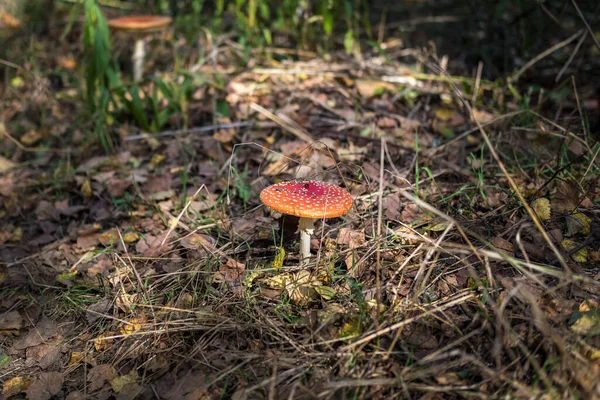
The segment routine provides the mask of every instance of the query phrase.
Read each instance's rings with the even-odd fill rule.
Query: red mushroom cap
[[[341,216],[347,213],[352,206],[353,200],[349,192],[342,188],[329,183],[318,181],[305,181],[293,180],[272,185],[262,190],[260,198],[263,203],[274,210],[279,212],[304,218],[332,218]]]
[[[170,24],[173,18],[166,16],[127,16],[109,20],[108,25],[114,29],[132,31],[150,31],[162,28]]]

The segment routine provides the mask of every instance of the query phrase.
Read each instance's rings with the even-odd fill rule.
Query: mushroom
[[[115,30],[127,32],[132,34],[136,40],[134,52],[132,56],[133,70],[133,76],[134,82],[138,82],[142,78],[143,63],[145,55],[144,42],[144,38],[147,33],[163,29],[171,23],[172,18],[167,16],[128,16],[109,20],[108,25]]]
[[[300,217],[299,224],[301,256],[301,263],[306,262],[310,257],[310,236],[314,231],[314,223],[316,219],[332,218],[341,216],[346,214],[352,206],[353,200],[349,192],[342,188],[329,183],[318,181],[309,181],[293,180],[272,185],[262,190],[259,200],[272,209],[281,213]]]

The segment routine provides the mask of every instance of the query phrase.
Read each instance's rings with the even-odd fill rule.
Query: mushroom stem
[[[140,81],[142,77],[144,57],[145,57],[145,46],[144,39],[141,38],[136,40],[134,52],[132,57],[133,69],[133,78],[134,82]]]
[[[314,223],[316,219],[312,218],[305,218],[301,217],[299,220],[299,225],[298,229],[300,232],[300,247],[301,255],[300,264],[302,265],[307,263],[311,256],[310,249],[310,244],[311,236],[314,231]]]

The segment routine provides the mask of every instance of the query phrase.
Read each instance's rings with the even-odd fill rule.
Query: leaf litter
[[[0,333],[11,361],[22,368],[8,373],[2,387],[4,397],[25,393],[30,399],[50,399],[61,391],[97,396],[150,397],[154,387],[162,398],[268,397],[286,398],[297,392],[336,394],[361,386],[372,398],[388,398],[408,391],[425,395],[433,388],[457,395],[467,390],[530,397],[548,393],[566,393],[569,399],[594,388],[587,377],[598,370],[598,285],[599,277],[597,166],[587,152],[588,137],[566,143],[563,151],[580,158],[566,174],[521,165],[531,159],[558,171],[553,145],[515,146],[510,140],[519,140],[519,119],[499,115],[490,101],[493,89],[486,87],[472,117],[438,74],[424,78],[395,62],[408,76],[390,81],[388,68],[368,59],[363,62],[286,61],[275,74],[249,68],[238,74],[219,76],[227,82],[211,87],[198,83],[187,114],[193,125],[250,121],[244,128],[219,128],[210,134],[123,141],[116,156],[95,156],[89,151],[76,151],[71,159],[52,152],[39,157],[22,151],[11,160],[0,157],[0,216],[7,221],[0,232],[1,253],[5,276],[0,282],[23,297],[1,300]],[[355,196],[355,208],[346,218],[318,221],[312,245],[314,261],[300,270],[294,221],[279,219],[261,206],[256,196],[268,183],[295,178],[318,178],[345,186]],[[527,200],[542,225],[560,247],[569,271],[563,270],[515,196],[515,191],[473,129],[473,117],[483,124],[510,167],[518,191]],[[28,147],[55,140],[17,109],[28,101],[15,99],[14,113],[1,128]],[[546,136],[565,132],[539,118],[529,139],[546,144]],[[227,118],[205,105],[206,95],[228,106]],[[74,72],[71,51],[55,61],[65,69]],[[63,112],[57,125],[70,126],[72,117]],[[502,105],[509,109],[521,106],[512,97]],[[84,146],[71,131],[70,147]],[[410,201],[413,194],[426,204]],[[67,108],[68,100],[56,99]]]

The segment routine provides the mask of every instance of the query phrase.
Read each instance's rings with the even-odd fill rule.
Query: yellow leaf
[[[23,87],[25,83],[22,77],[17,76],[17,77],[12,78],[10,81],[10,85],[14,88],[19,88]]]
[[[78,272],[77,270],[73,270],[75,271],[66,272],[58,274],[56,279],[60,281],[68,281],[73,279],[77,276]]]
[[[571,326],[571,330],[582,335],[588,334],[590,332],[598,326],[600,322],[600,319],[597,314],[590,312],[584,314],[575,321]]]
[[[86,179],[82,184],[80,189],[82,196],[86,198],[90,198],[93,194],[91,183],[90,179]]]
[[[119,237],[118,233],[116,229],[110,229],[110,230],[103,232],[98,238],[100,242],[101,243],[105,246],[110,246],[115,244],[119,241]]]
[[[322,284],[318,280],[314,280],[310,272],[303,270],[296,273],[292,274],[291,278],[284,287],[288,295],[293,302],[300,305],[304,305],[318,296],[314,286],[319,286]]]
[[[591,219],[586,215],[582,213],[575,213],[566,217],[568,235],[573,235],[579,233],[583,235],[588,235],[590,232],[591,223]]]
[[[0,173],[2,173],[8,171],[8,170],[13,168],[16,164],[8,159],[4,157],[0,156]]]
[[[273,261],[273,268],[276,270],[282,269],[284,261],[285,257],[285,251],[283,247],[277,247],[277,252]]]
[[[42,139],[42,135],[39,131],[35,130],[30,130],[21,137],[21,142],[26,145],[30,145],[34,144],[40,140]]]
[[[571,255],[571,258],[575,261],[579,263],[583,263],[587,261],[588,253],[586,248],[581,248],[576,252]],[[566,250],[569,251],[575,250],[578,246],[578,244],[572,240],[566,239],[561,242],[562,247]]]
[[[324,299],[327,300],[332,300],[336,293],[334,289],[330,287],[326,286],[315,286],[314,288],[317,293]]]
[[[435,116],[440,120],[445,121],[449,120],[453,117],[456,112],[457,111],[452,109],[446,108],[440,108],[435,111]]]
[[[125,322],[120,325],[119,330],[121,334],[126,336],[138,331],[142,328],[144,321],[145,323],[145,318],[143,317],[134,317],[129,319]]]
[[[149,164],[150,169],[154,169],[166,159],[166,156],[159,154],[154,154],[151,159],[150,163]]]
[[[355,319],[351,321],[342,326],[342,327],[339,332],[339,336],[342,338],[354,336],[358,336],[362,333],[362,328],[359,319]]]
[[[130,231],[130,232],[125,233],[123,237],[123,241],[128,244],[130,243],[137,242],[135,241],[139,240],[139,235],[138,233],[134,231]]]
[[[134,368],[129,374],[116,377],[110,381],[110,385],[115,393],[119,393],[126,385],[134,383],[138,380],[138,373]]]
[[[538,198],[532,202],[532,207],[536,214],[539,219],[543,221],[549,220],[551,216],[551,208],[550,201],[546,198]]]
[[[288,273],[283,273],[285,274],[281,274],[265,279],[265,283],[269,286],[273,288],[283,289],[292,279],[292,275]]]
[[[69,366],[73,366],[82,363],[85,357],[85,353],[84,352],[80,352],[74,351],[73,353],[72,351],[71,357],[68,364]]]
[[[425,230],[436,232],[444,231],[450,224],[450,222],[448,221],[440,221],[442,222],[434,223],[433,223],[425,228]]]
[[[112,346],[113,339],[104,339],[106,338],[114,335],[114,333],[112,332],[107,332],[100,334],[94,341],[94,347],[99,353],[108,349]]]
[[[8,380],[4,382],[2,392],[3,398],[7,398],[17,394],[25,391],[30,383],[30,378],[18,376],[20,377],[15,377]]]

